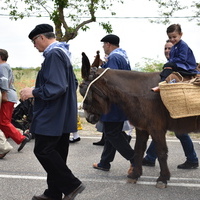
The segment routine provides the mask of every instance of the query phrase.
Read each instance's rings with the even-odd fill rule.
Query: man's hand
[[[31,88],[27,87],[23,89],[22,89],[19,94],[20,94],[20,99],[23,101],[28,100],[26,99],[30,98],[34,97],[32,93],[32,92],[34,88]]]

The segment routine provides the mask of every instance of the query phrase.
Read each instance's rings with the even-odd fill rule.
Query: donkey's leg
[[[142,161],[144,154],[144,153],[146,149],[147,141],[149,137],[149,136],[148,132],[144,131],[143,131],[136,129],[136,140],[134,150],[135,150],[134,157],[134,163],[130,168],[128,171],[128,178],[130,178],[129,182],[133,182],[136,183],[138,179],[142,174]]]
[[[165,133],[161,133],[161,131],[159,134],[155,134],[155,131],[153,135],[152,134],[152,139],[153,139],[155,143],[156,149],[157,154],[160,167],[160,176],[158,177],[156,187],[161,188],[166,188],[167,186],[167,180],[171,179],[170,178],[170,174],[167,162],[168,154],[168,150],[166,142]],[[154,136],[155,135],[157,136]]]

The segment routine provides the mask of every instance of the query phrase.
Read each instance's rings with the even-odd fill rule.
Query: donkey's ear
[[[98,54],[96,55],[91,67],[97,67],[98,69],[100,62],[100,57],[99,53],[101,52],[97,51],[96,53]]]
[[[84,52],[82,52],[82,65],[81,70],[82,78],[85,80],[87,80],[89,76],[90,70],[90,62],[88,58]]]

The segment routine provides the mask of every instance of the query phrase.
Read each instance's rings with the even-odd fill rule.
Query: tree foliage
[[[181,13],[181,16],[184,17],[188,18],[188,20],[196,20],[198,26],[199,24],[200,26],[200,4],[199,0],[192,1],[180,0],[148,0],[151,1],[156,1],[154,2],[158,3],[159,11],[158,11],[160,16],[163,17],[164,17],[164,19],[152,20],[150,21],[153,22],[166,24],[170,23],[170,17],[174,17],[177,14]],[[188,12],[190,9],[191,13],[190,12],[188,16]]]
[[[84,32],[90,28],[87,25],[92,22],[96,22],[96,15],[99,10],[104,11],[109,11],[113,15],[117,14],[111,10],[113,3],[123,3],[123,0],[3,0],[3,5],[1,2],[1,9],[8,11],[11,18],[15,20],[22,19],[25,17],[35,16],[39,17],[48,15],[50,19],[54,22],[56,35],[58,41],[68,41],[75,38],[78,34],[78,32],[81,28]],[[99,22],[100,26],[104,28],[108,34],[112,32],[112,25],[108,22]]]

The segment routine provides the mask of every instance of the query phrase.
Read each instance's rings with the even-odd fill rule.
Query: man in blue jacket
[[[48,187],[41,196],[33,196],[32,200],[62,200],[62,195],[65,194],[63,200],[73,200],[77,194],[83,191],[85,187],[78,178],[76,178],[66,164],[69,144],[69,136],[71,132],[75,132],[77,129],[77,100],[76,93],[77,83],[70,60],[70,53],[68,44],[64,42],[58,42],[56,41],[52,26],[48,24],[39,24],[30,32],[29,37],[39,52],[43,52],[44,60],[41,69],[38,74],[35,86],[35,88],[25,88],[20,91],[20,96],[23,101],[31,97],[34,97],[33,119],[32,122],[30,132],[35,135],[35,143],[34,152],[37,158],[47,173],[47,183]]]
[[[102,116],[100,120],[103,122],[103,131],[105,134],[105,140],[104,149],[102,153],[100,163],[93,163],[93,168],[103,170],[108,172],[111,166],[110,162],[114,161],[116,150],[126,159],[130,161],[131,164],[133,164],[134,151],[129,144],[126,134],[122,130],[124,123],[127,119],[121,108],[117,104],[112,104],[110,111],[108,114]],[[106,55],[108,55],[106,63],[102,65],[102,68],[106,68],[122,70],[131,70],[129,60],[126,53],[123,49],[119,48],[119,42],[120,40],[118,36],[111,34],[102,38],[101,42],[103,42],[103,48]]]

